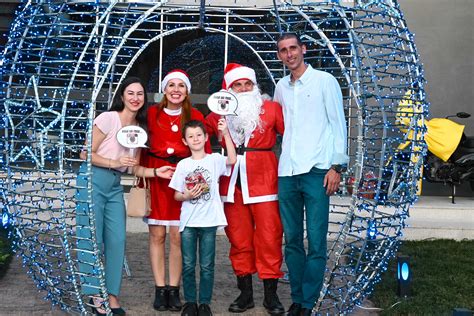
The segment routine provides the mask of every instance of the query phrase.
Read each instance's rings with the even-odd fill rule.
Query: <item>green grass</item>
[[[2,278],[5,274],[11,261],[12,257],[12,252],[10,246],[10,242],[6,236],[6,232],[0,224],[0,278]]]
[[[383,309],[380,315],[451,315],[454,308],[467,308],[474,312],[474,240],[466,240],[458,242],[453,240],[431,240],[427,241],[404,241],[399,249],[399,253],[410,256],[410,265],[412,273],[411,296],[405,299],[399,298],[396,294],[397,289],[396,274],[396,263],[395,259],[390,262],[387,270],[382,277],[382,281],[377,285],[370,299],[376,306]],[[401,302],[392,307],[396,302]]]

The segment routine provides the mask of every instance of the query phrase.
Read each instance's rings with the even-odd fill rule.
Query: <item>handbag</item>
[[[146,179],[142,176],[142,180],[144,184],[144,188],[138,187],[138,183],[140,179],[138,176],[136,176],[133,183],[132,187],[130,190],[127,203],[127,215],[131,217],[145,217],[149,215],[151,211],[150,202],[150,192],[147,183]]]

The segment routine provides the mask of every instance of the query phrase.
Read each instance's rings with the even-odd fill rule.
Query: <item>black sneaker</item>
[[[302,311],[302,305],[298,303],[293,303],[288,310],[286,315],[293,316],[300,316],[300,315]]]
[[[121,316],[126,315],[126,314],[125,310],[120,307],[116,308],[111,308],[112,313],[114,316],[117,315]]]
[[[199,306],[198,315],[199,316],[211,316],[213,315],[211,311],[210,306],[207,304],[202,304]]]
[[[181,313],[181,316],[197,316],[198,314],[198,307],[197,303],[192,302],[188,302],[184,304],[183,309]]]

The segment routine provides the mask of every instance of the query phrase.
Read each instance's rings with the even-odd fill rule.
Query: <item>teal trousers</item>
[[[121,184],[121,172],[92,166],[92,200],[91,209],[95,216],[95,233],[99,253],[96,255],[93,251],[92,243],[90,239],[92,235],[90,216],[87,200],[87,189],[78,189],[76,212],[76,230],[78,251],[79,271],[81,276],[82,292],[88,295],[98,294],[100,290],[100,282],[101,274],[97,264],[97,255],[105,267],[105,285],[109,294],[119,296],[122,278],[122,268],[124,263],[126,230],[126,215],[123,192],[123,188]],[[77,179],[77,186],[87,187],[86,164],[82,164]]]
[[[329,198],[323,185],[324,178],[328,170],[313,168],[307,173],[293,176],[279,177],[278,182],[280,212],[284,231],[285,243],[285,259],[289,274],[292,302],[301,304],[305,308],[312,309],[322,287],[327,257],[327,238],[329,214]],[[304,217],[306,211],[306,227],[308,243],[307,253],[304,246]]]

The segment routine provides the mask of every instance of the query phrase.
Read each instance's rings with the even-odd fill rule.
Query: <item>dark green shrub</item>
[[[7,231],[0,224],[0,278],[1,278],[5,275],[13,256],[12,253],[11,247],[11,243],[7,236]]]

